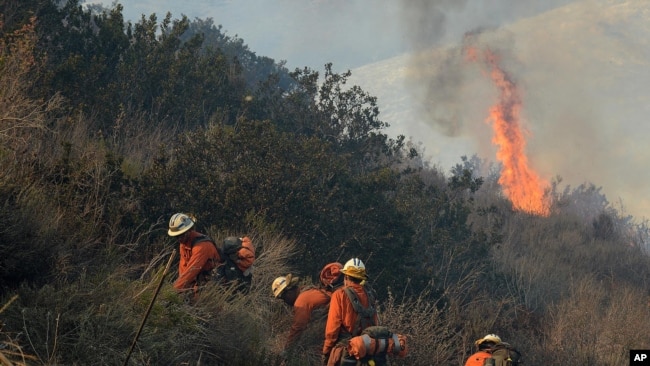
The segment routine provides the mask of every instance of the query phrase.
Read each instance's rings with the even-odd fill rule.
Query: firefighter
[[[215,246],[210,241],[200,240],[204,235],[194,229],[195,220],[186,214],[182,213],[176,213],[171,218],[169,223],[168,236],[178,238],[180,258],[178,272],[178,277],[173,285],[177,292],[182,293],[191,293],[194,299],[198,292],[198,288],[206,283],[210,276],[211,272],[217,265],[220,261],[219,255]]]
[[[293,307],[293,321],[282,354],[286,354],[287,349],[297,340],[307,327],[310,321],[326,316],[332,292],[337,288],[341,286],[343,282],[343,275],[341,271],[343,265],[337,262],[333,262],[326,265],[321,271],[319,276],[320,286],[316,287],[312,286],[298,286],[299,278],[295,277],[290,274],[276,278],[273,282],[272,287],[273,296],[284,301],[289,306]]]
[[[362,331],[369,326],[378,325],[378,319],[375,307],[375,297],[373,291],[365,285],[368,278],[365,265],[359,258],[353,258],[346,262],[341,271],[344,275],[344,286],[333,292],[330,304],[325,332],[325,338],[322,350],[322,357],[323,365],[338,365],[341,360],[357,361],[346,355],[346,343],[350,338],[361,335]]]

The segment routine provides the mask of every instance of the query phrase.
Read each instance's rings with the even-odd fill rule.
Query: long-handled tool
[[[137,332],[130,348],[127,355],[123,365],[126,366],[129,360],[135,346],[142,330],[152,308],[156,298],[162,286],[165,277],[171,265],[176,253],[176,249],[174,249],[170,257],[162,275],[146,312],[143,318],[140,326]]]

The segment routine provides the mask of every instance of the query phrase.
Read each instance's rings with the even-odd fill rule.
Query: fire
[[[498,56],[488,49],[481,52],[475,47],[465,48],[467,60],[474,62],[481,62],[488,69],[490,77],[499,91],[499,97],[497,103],[490,108],[490,115],[486,122],[492,125],[494,134],[491,142],[498,147],[496,157],[502,164],[499,182],[505,194],[512,203],[514,209],[548,217],[550,210],[549,203],[544,193],[548,183],[541,179],[529,166],[527,157],[525,153],[526,140],[520,124],[520,111],[522,107],[522,99],[517,86],[500,66]]]

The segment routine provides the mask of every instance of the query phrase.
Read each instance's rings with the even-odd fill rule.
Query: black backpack
[[[521,353],[509,344],[505,342],[501,342],[496,344],[489,350],[487,351],[491,353],[491,358],[486,359],[484,365],[505,366],[516,366],[521,364]]]

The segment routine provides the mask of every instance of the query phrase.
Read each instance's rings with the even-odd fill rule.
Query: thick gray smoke
[[[455,140],[464,138],[472,140],[474,152],[483,158],[492,158],[494,149],[490,146],[491,132],[484,122],[488,115],[488,107],[494,103],[495,90],[488,76],[482,74],[476,65],[465,62],[462,57],[463,35],[472,31],[474,41],[497,52],[503,58],[501,63],[523,93],[523,123],[530,133],[528,139],[528,155],[536,171],[549,178],[560,175],[566,184],[576,186],[587,181],[601,187],[614,207],[623,208],[638,219],[650,216],[650,189],[646,183],[650,178],[650,171],[646,166],[650,156],[645,140],[650,131],[646,121],[650,107],[646,86],[650,81],[650,16],[650,3],[596,0],[584,1],[469,1],[460,10],[454,3],[445,1],[422,1],[419,8],[403,12],[405,25],[413,51],[409,57],[405,89],[410,95],[418,119],[442,136],[439,143],[453,145]],[[436,47],[426,47],[427,32],[431,39],[446,42]],[[427,12],[437,25],[426,25]]]

